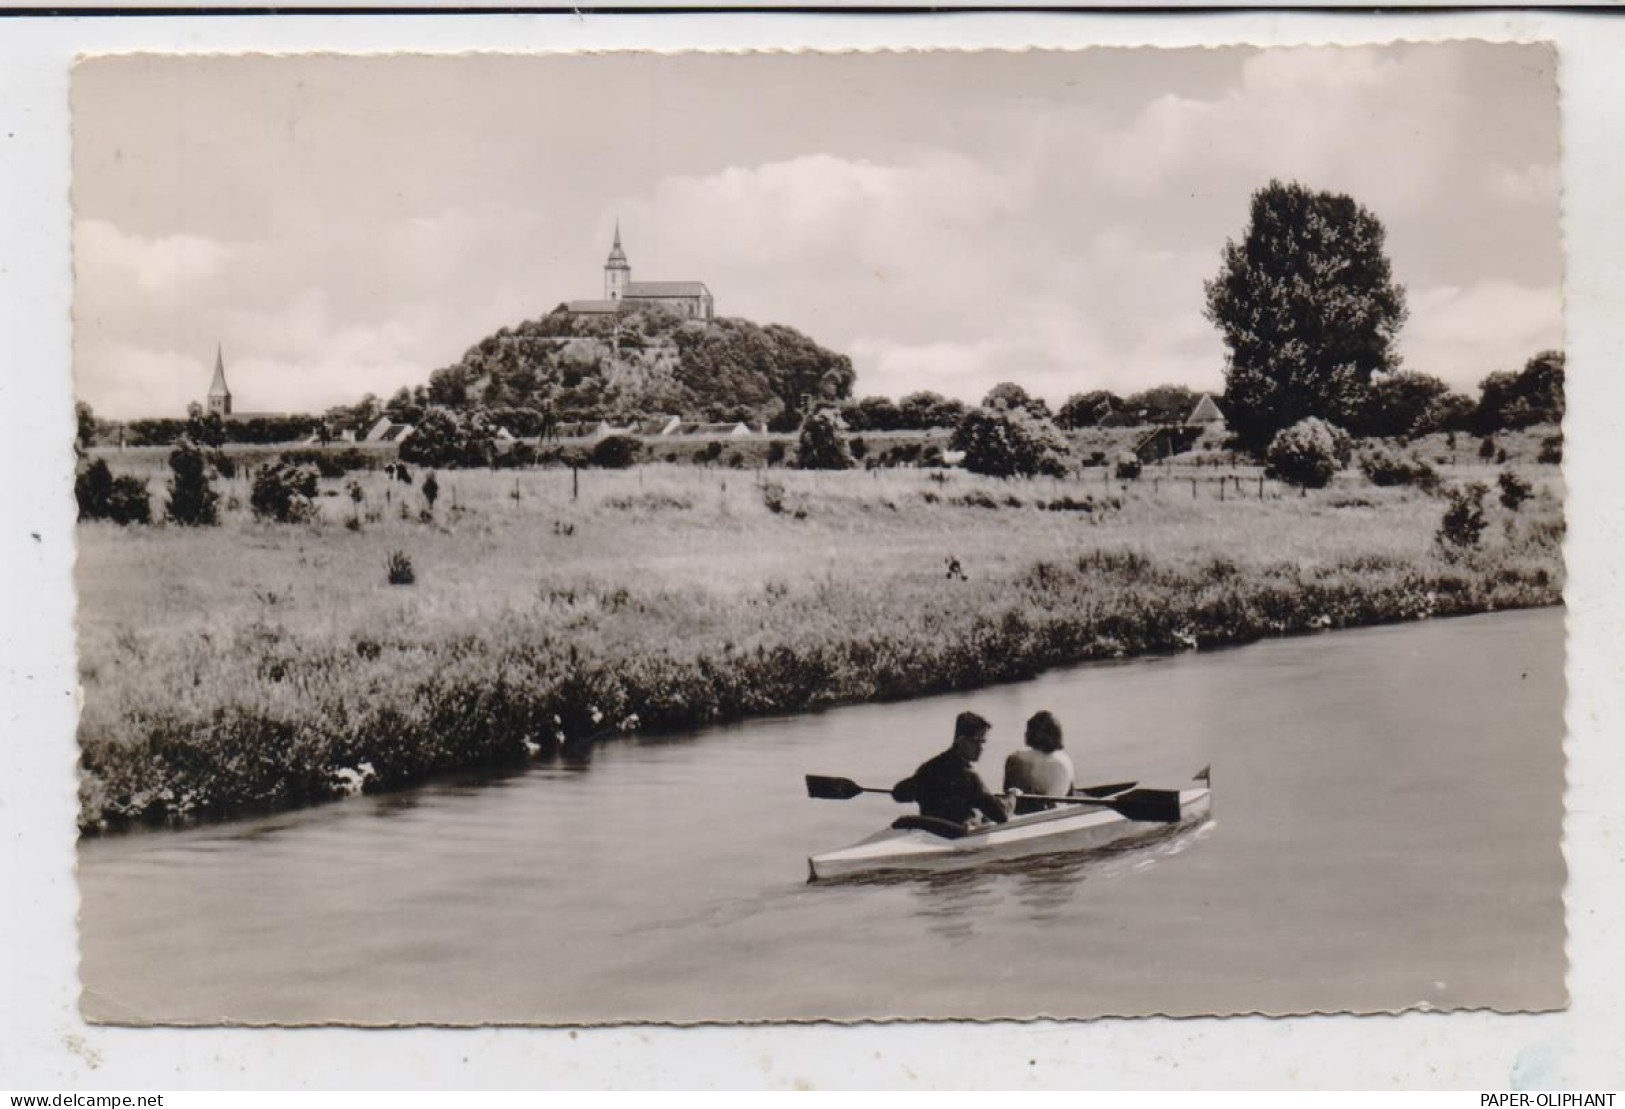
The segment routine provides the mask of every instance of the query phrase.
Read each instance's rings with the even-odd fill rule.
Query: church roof
[[[580,314],[612,314],[620,310],[623,306],[620,302],[612,300],[578,300],[567,302],[567,311]]]
[[[217,344],[217,357],[212,381],[208,395],[212,397],[229,397],[230,393],[225,378],[221,348]]]
[[[627,297],[649,298],[706,296],[710,295],[708,288],[701,281],[633,281],[628,284]]]

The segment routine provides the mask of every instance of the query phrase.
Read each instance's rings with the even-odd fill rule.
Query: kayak
[[[931,823],[920,818],[907,818],[847,847],[812,856],[809,860],[809,881],[870,873],[950,870],[981,865],[988,862],[1129,845],[1137,841],[1164,838],[1176,830],[1195,826],[1210,815],[1212,802],[1211,784],[1179,791],[1179,818],[1177,822],[1131,820],[1110,809],[1084,804],[1061,804],[1055,808],[949,835],[924,827],[906,825]]]

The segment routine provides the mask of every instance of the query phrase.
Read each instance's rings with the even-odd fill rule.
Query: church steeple
[[[231,395],[226,381],[223,363],[223,355],[221,347],[217,344],[217,357],[212,382],[209,390],[207,407],[209,412],[224,416],[229,415],[231,411]]]
[[[630,266],[622,247],[618,222],[617,218],[615,226],[613,245],[605,266],[605,300],[619,301],[626,295],[630,282]]]

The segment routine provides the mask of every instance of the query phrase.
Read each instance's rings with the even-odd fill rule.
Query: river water
[[[180,1022],[491,1022],[922,1017],[1020,1017],[1480,1007],[1535,1010],[1564,1004],[1561,826],[1563,614],[1547,609],[1315,635],[1214,652],[1081,666],[993,689],[602,745],[589,766],[540,765],[498,779],[467,779],[232,824],[85,841],[80,852],[84,1009],[93,1020]],[[801,776],[812,771],[886,786],[947,743],[954,714],[970,707],[995,724],[982,772],[991,782],[1031,712],[1048,707],[1062,720],[1081,779],[1177,787],[1211,762],[1216,806],[1210,823],[1143,850],[909,879],[806,884],[806,855],[856,840],[897,815],[890,799],[869,796],[843,803],[806,800]]]

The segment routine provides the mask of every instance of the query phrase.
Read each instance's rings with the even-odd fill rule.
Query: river
[[[85,1014],[114,1022],[589,1022],[960,1016],[973,1018],[1440,1008],[1546,1009],[1563,1005],[1563,611],[1544,609],[1313,635],[1224,650],[1074,667],[994,689],[602,744],[588,766],[547,765],[229,824],[90,840],[80,846]],[[857,840],[898,813],[888,798],[808,801],[801,777],[811,771],[887,786],[946,744],[956,712],[976,709],[995,725],[981,771],[992,782],[1031,712],[1048,707],[1061,719],[1081,779],[1178,787],[1211,762],[1216,802],[1212,821],[1145,850],[911,879],[806,884],[806,855]]]

